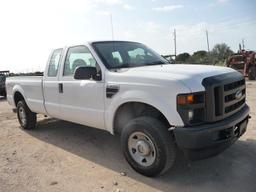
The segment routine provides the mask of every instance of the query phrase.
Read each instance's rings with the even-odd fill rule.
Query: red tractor
[[[232,68],[240,72],[245,76],[248,76],[248,79],[251,80],[255,80],[256,78],[256,52],[254,51],[248,51],[242,50],[237,53],[230,56],[227,61],[226,64],[227,66]]]

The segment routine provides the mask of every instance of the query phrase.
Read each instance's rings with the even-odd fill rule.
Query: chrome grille
[[[228,114],[233,112],[236,111],[242,107],[245,102],[245,97],[246,91],[245,84],[245,80],[243,79],[244,80],[237,81],[224,85],[224,110],[225,114]]]
[[[223,119],[239,111],[245,104],[246,93],[245,84],[245,80],[242,74],[235,72],[230,72],[232,73],[227,73],[215,76],[208,77],[204,79],[202,83],[205,88],[206,92],[206,117],[205,122],[215,122]]]
[[[243,85],[245,85],[245,79],[244,79],[230,83],[224,85],[224,91],[228,91],[239,87]]]

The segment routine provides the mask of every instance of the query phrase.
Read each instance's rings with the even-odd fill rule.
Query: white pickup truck
[[[233,143],[245,132],[249,117],[249,108],[246,104],[245,79],[240,73],[230,68],[201,65],[172,64],[151,49],[140,43],[124,41],[94,41],[79,45],[60,48],[53,51],[50,56],[43,77],[15,77],[7,78],[6,85],[8,102],[16,109],[19,122],[23,129],[32,129],[36,127],[36,114],[40,113],[49,116],[105,130],[113,134],[121,134],[121,144],[124,155],[130,165],[138,172],[147,176],[155,176],[163,173],[171,167],[175,160],[177,147],[181,148],[189,159],[203,159],[218,154]]]

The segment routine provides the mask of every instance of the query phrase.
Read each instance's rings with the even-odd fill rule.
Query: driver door
[[[66,57],[64,63],[63,72],[59,78],[60,111],[63,119],[81,124],[98,128],[104,129],[104,84],[102,80],[74,80],[74,73],[76,68],[81,66],[85,66],[96,67],[99,71],[99,66],[98,66],[89,49],[86,46],[82,45],[80,46],[71,47],[67,50]]]

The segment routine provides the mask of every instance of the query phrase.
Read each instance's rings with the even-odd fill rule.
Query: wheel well
[[[153,117],[161,121],[167,128],[171,126],[170,125],[168,121],[165,117],[159,110],[152,106],[148,104],[137,102],[129,102],[124,104],[123,104],[117,109],[115,114],[113,127],[114,129],[114,134],[119,134],[124,126],[131,120],[141,116],[144,116]]]
[[[18,102],[22,100],[24,100],[24,99],[23,95],[19,92],[15,92],[14,96],[15,106],[17,106]]]

